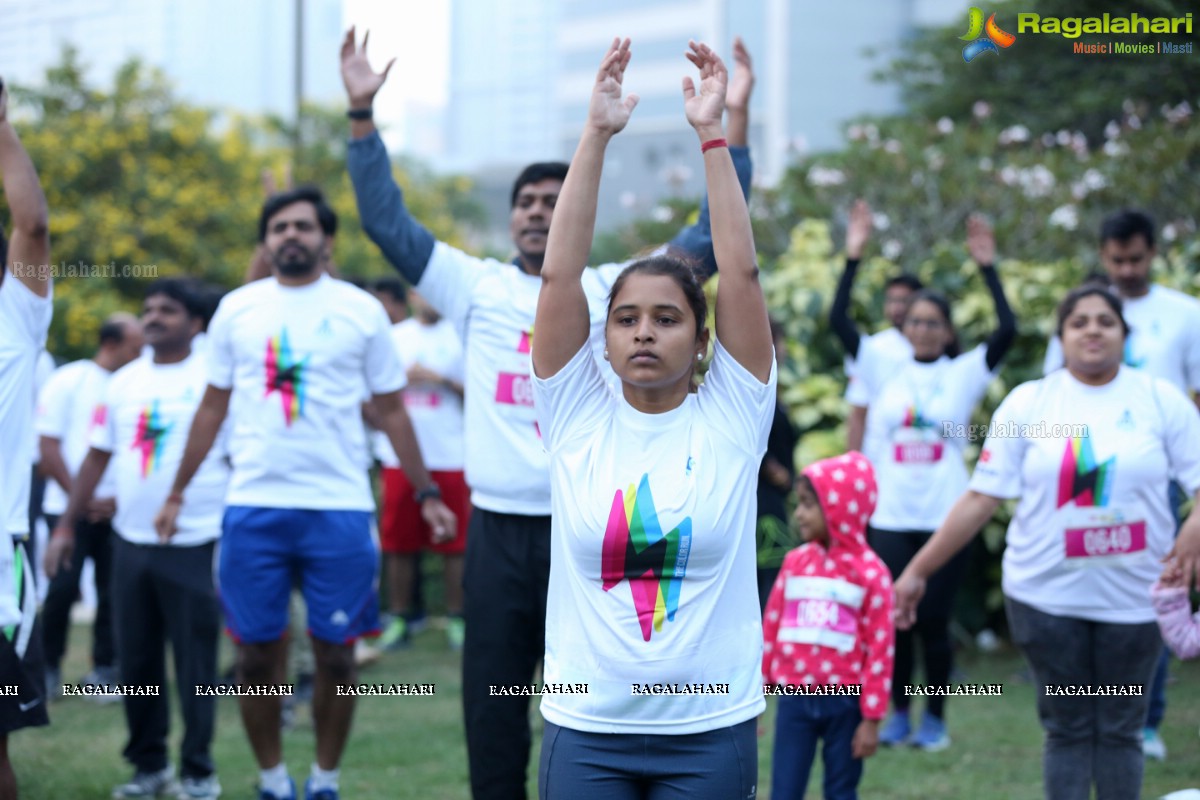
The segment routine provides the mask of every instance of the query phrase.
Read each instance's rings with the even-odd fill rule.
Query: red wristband
[[[708,150],[721,147],[728,147],[728,141],[724,138],[717,138],[704,142],[701,146],[701,150],[702,154],[707,152]]]
[[[183,501],[183,497],[182,493],[173,492],[168,495],[165,502],[181,505]]]

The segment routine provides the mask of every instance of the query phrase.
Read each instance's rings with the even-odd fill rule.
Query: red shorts
[[[383,487],[380,526],[381,549],[384,553],[412,554],[424,551],[454,555],[465,553],[467,528],[470,511],[470,492],[465,480],[463,471],[431,471],[430,476],[441,489],[443,501],[457,517],[457,530],[455,538],[445,543],[433,544],[432,531],[422,517],[420,504],[415,500],[413,487],[402,469],[385,467],[381,469]]]

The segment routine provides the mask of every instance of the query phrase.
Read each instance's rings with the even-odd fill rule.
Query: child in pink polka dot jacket
[[[803,799],[819,739],[823,739],[824,797],[828,800],[855,799],[865,760],[877,750],[879,724],[886,712],[894,658],[891,575],[865,540],[866,523],[875,507],[878,489],[870,462],[860,453],[853,452],[809,465],[795,483],[798,503],[793,519],[806,544],[787,553],[764,613],[764,681],[779,697],[772,765],[771,796],[780,800]]]

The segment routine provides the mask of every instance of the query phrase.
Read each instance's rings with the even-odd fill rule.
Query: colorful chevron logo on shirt
[[[902,424],[902,427],[914,428],[919,429],[932,428],[933,424],[924,418],[918,405],[914,403],[907,408],[905,414]]]
[[[603,590],[610,591],[624,580],[628,581],[644,642],[650,641],[653,630],[661,633],[664,619],[674,621],[691,546],[691,517],[686,517],[665,535],[654,504],[647,473],[636,488],[631,484],[626,492],[615,491],[603,544],[602,571]]]
[[[976,57],[986,52],[999,53],[1000,48],[1008,48],[1016,41],[1015,36],[999,28],[996,22],[994,13],[989,16],[985,24],[982,10],[976,7],[971,7],[968,16],[968,31],[959,39],[970,42],[963,48],[962,54],[965,62],[969,63]]]
[[[1110,498],[1112,483],[1115,475],[1116,455],[1101,464],[1097,464],[1089,437],[1073,437],[1066,440],[1066,446],[1060,469],[1057,505],[1060,509],[1073,499],[1076,506],[1107,506]]]
[[[130,449],[141,451],[141,474],[144,479],[161,466],[161,457],[166,436],[173,426],[164,423],[159,413],[158,403],[156,399],[149,405],[143,408],[139,415],[135,436]]]
[[[265,396],[277,391],[280,396],[285,422],[289,426],[298,418],[303,416],[303,412],[306,389],[304,374],[306,357],[302,359],[296,359],[293,355],[289,342],[287,330],[285,326],[278,337],[268,337],[265,358],[265,373],[266,377]]]
[[[532,326],[526,331],[522,331],[518,344],[517,351],[518,353],[527,354],[531,352],[533,333],[533,328]]]

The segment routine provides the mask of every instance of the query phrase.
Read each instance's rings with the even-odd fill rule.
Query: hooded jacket
[[[809,465],[802,473],[811,481],[821,507],[829,537],[828,548],[812,541],[787,553],[764,613],[764,645],[763,674],[766,684],[815,685],[861,684],[860,706],[864,719],[883,719],[887,710],[894,658],[893,598],[891,576],[886,566],[866,543],[865,531],[877,499],[877,487],[871,463],[861,453],[853,452]]]

